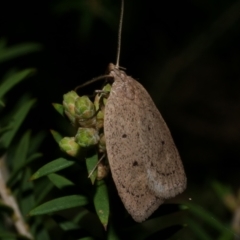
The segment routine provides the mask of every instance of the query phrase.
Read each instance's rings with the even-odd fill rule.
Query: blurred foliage
[[[9,99],[15,97],[12,93],[12,89],[17,87],[24,80],[25,80],[36,72],[35,69],[26,69],[22,70],[12,69],[5,73],[0,83],[1,114],[0,123],[0,149],[1,153],[0,164],[0,194],[1,198],[0,231],[0,239],[29,239],[33,235],[39,235],[39,239],[48,239],[48,233],[43,227],[41,218],[36,218],[31,220],[25,216],[35,204],[35,192],[34,185],[27,182],[32,172],[33,162],[43,155],[37,152],[40,145],[44,137],[44,133],[40,132],[36,134],[32,134],[30,130],[21,126],[36,102],[36,99],[31,98],[29,92],[22,92],[21,97],[14,100],[14,105]],[[38,44],[30,43],[16,45],[12,47],[7,47],[5,39],[0,39],[0,62],[1,64],[18,57],[37,51],[42,47]],[[29,229],[26,228],[28,223]]]
[[[182,203],[180,212],[176,205],[165,204],[147,221],[141,224],[135,224],[124,215],[122,206],[113,186],[108,181],[111,212],[116,222],[110,223],[106,233],[96,216],[92,194],[93,188],[89,180],[84,162],[74,162],[61,154],[58,147],[49,134],[45,139],[45,132],[55,128],[59,131],[52,131],[56,141],[66,135],[73,136],[73,130],[68,122],[61,118],[52,110],[51,102],[62,102],[62,95],[88,80],[103,73],[109,62],[115,62],[120,1],[98,0],[25,1],[5,1],[0,3],[0,107],[1,153],[10,171],[7,184],[16,198],[24,217],[36,239],[117,239],[118,233],[138,239],[239,239],[240,231],[240,196],[239,192],[240,138],[240,80],[240,58],[239,35],[240,1],[200,1],[196,0],[180,1],[162,1],[150,4],[134,0],[125,2],[122,43],[120,62],[123,67],[127,67],[127,73],[140,81],[146,88],[159,108],[171,131],[183,160],[188,179],[188,189],[179,197],[168,202]],[[1,213],[0,220],[0,239],[22,239],[12,226],[6,228],[5,215],[11,218],[12,208],[0,202]],[[62,169],[51,171],[33,182],[26,181],[39,169],[54,160],[64,160]],[[29,211],[35,207],[57,200],[63,210],[43,215],[35,215]],[[91,94],[94,89],[100,89],[101,85],[97,83],[80,90],[80,94]],[[69,200],[73,209],[64,206]],[[44,155],[40,162],[38,150]],[[141,229],[149,229],[144,234]],[[29,212],[34,216],[26,217]],[[62,197],[71,197],[67,201]],[[177,233],[170,237],[172,232]]]

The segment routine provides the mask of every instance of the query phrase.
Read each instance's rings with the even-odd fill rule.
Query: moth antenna
[[[122,27],[123,21],[124,5],[124,0],[121,0],[121,7],[120,18],[119,22],[118,37],[117,53],[116,63],[116,67],[118,70],[119,66],[120,53],[121,47],[121,43]]]
[[[82,84],[77,86],[74,90],[74,91],[78,91],[77,90],[93,83],[100,80],[104,79],[111,76],[107,75],[103,75],[95,78],[93,78],[93,79],[86,82]]]

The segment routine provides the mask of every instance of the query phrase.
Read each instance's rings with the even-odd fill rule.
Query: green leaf
[[[4,231],[1,230],[0,233],[0,239],[7,240],[29,240],[29,238],[25,237],[24,236],[11,233]]]
[[[12,119],[10,123],[9,124],[9,128],[12,129],[2,135],[1,140],[2,147],[7,148],[10,144],[20,126],[28,113],[34,104],[35,104],[36,100],[28,100],[28,102],[26,102],[23,104],[19,106]]]
[[[35,189],[35,193],[36,205],[39,205],[48,194],[54,187],[54,185],[50,182],[49,181],[47,178],[43,178],[39,180],[35,186],[34,191]]]
[[[5,48],[0,48],[0,63],[3,62],[10,60],[17,57],[31,53],[36,51],[40,51],[42,48],[43,47],[39,44],[35,43],[22,43],[8,48],[4,47]]]
[[[27,131],[22,137],[15,151],[14,156],[11,157],[11,159],[13,167],[13,173],[10,178],[11,179],[8,179],[13,182],[11,183],[16,182],[21,178],[22,170],[21,172],[22,167],[26,165],[26,161],[28,149],[29,148],[30,136],[30,131]],[[8,185],[9,183],[9,181],[8,180]]]
[[[70,186],[74,186],[75,184],[66,178],[60,175],[53,173],[51,174],[49,174],[48,177],[53,184],[60,189],[62,189]]]
[[[26,160],[27,156],[27,154],[29,146],[30,139],[31,133],[32,132],[28,131],[21,137],[21,139],[18,145],[12,160],[14,162],[13,166],[13,170],[17,169],[18,168],[22,165],[23,165]]]
[[[11,127],[7,126],[3,127],[1,127],[0,132],[1,135],[6,132],[12,129]]]
[[[0,101],[0,105],[1,107],[5,107],[5,103],[1,100]]]
[[[219,236],[218,239],[219,240],[230,240],[234,239],[235,236],[235,239],[239,239],[240,236],[239,235],[234,233],[235,232],[230,231],[228,232],[221,233],[223,234]]]
[[[60,133],[54,130],[50,130],[51,133],[54,139],[58,144],[59,142],[63,137]]]
[[[31,175],[31,172],[29,168],[27,168],[24,172],[23,178],[21,180],[21,185],[20,190],[21,188],[21,194],[18,198],[18,200],[20,207],[22,213],[25,218],[26,216],[26,215],[35,205],[35,201],[33,193],[33,187],[34,187],[32,182],[27,181]]]
[[[211,183],[212,187],[219,196],[221,199],[227,195],[230,194],[232,194],[232,189],[228,186],[226,186],[221,183],[217,181],[214,181]]]
[[[69,231],[74,230],[81,229],[81,228],[78,224],[63,217],[58,215],[56,215],[52,216],[52,217],[61,228],[62,229],[65,231]]]
[[[37,207],[30,211],[29,215],[32,216],[37,215],[48,214],[63,210],[76,207],[84,206],[88,204],[88,200],[85,196],[77,195],[70,195],[72,196],[67,196],[55,199],[47,202]]]
[[[31,227],[31,231],[36,238],[34,239],[37,240],[50,240],[49,234],[47,230],[46,226],[44,222],[44,219],[42,217],[38,216],[39,217],[35,217],[33,223],[29,226]]]
[[[92,183],[93,185],[95,181],[97,176],[97,169],[96,169],[98,162],[98,155],[96,151],[94,152],[93,153],[92,151],[88,153],[86,157],[86,165],[88,172],[88,176],[90,173],[90,179]]]
[[[5,94],[12,88],[17,84],[28,77],[29,76],[36,72],[36,70],[34,69],[26,69],[19,72],[13,74],[6,79],[1,83],[0,88],[0,99],[2,99]],[[0,58],[1,60],[1,56]]]
[[[109,200],[107,187],[104,180],[100,180],[102,181],[96,181],[95,192],[94,197],[93,199],[96,211],[99,218],[105,229],[106,230],[107,228],[109,216],[110,211],[109,204]]]
[[[39,158],[43,156],[42,155],[41,153],[36,153],[32,155],[28,158],[28,159],[15,169],[11,174],[7,183],[7,185],[11,187],[12,186],[18,181],[17,175],[20,173],[21,173],[22,169],[29,165],[30,163]]]
[[[220,232],[230,231],[229,230],[224,224],[223,224],[211,213],[210,213],[200,206],[197,205],[192,203],[186,203],[185,206],[188,210],[190,212],[201,219],[208,224],[208,225],[217,230]],[[184,207],[183,205],[182,207]]]
[[[55,160],[54,160],[48,163],[43,166],[36,172],[31,176],[30,181],[35,180],[41,177],[48,175],[48,174],[56,172],[69,167],[75,164],[75,162],[74,161],[70,161],[66,159],[62,158],[60,158]]]
[[[55,109],[61,116],[65,116],[64,112],[64,108],[62,104],[56,103],[52,103],[52,104]]]
[[[31,136],[31,141],[30,141],[28,154],[35,154],[38,150],[43,141],[46,136],[46,132],[40,131],[42,132],[39,132],[33,136]]]
[[[102,235],[103,231],[102,226],[100,226],[102,228],[99,228],[99,224],[98,223],[100,222],[97,222],[97,227],[95,222],[96,218],[93,218],[93,215],[87,210],[83,208],[79,211],[78,218],[77,216],[78,221],[75,219],[71,221],[61,216],[57,215],[53,215],[52,217],[55,221],[60,227],[64,232],[77,231],[85,229],[91,236],[95,236],[98,239],[103,239]],[[81,216],[79,219],[79,215]],[[92,227],[93,225],[94,227],[94,228]],[[70,232],[69,236],[71,234]]]

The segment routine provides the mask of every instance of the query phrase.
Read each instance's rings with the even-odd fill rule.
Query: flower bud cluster
[[[83,148],[89,148],[87,147],[97,146],[99,152],[104,153],[106,149],[105,139],[103,130],[104,120],[104,109],[107,99],[107,93],[109,93],[111,88],[111,84],[107,84],[95,97],[93,103],[88,96],[79,96],[75,91],[71,91],[63,95],[63,107],[65,115],[67,116],[71,123],[77,130],[75,136],[71,137],[64,137],[59,143],[61,150],[65,152],[70,156],[77,157]],[[98,168],[99,175],[103,175],[102,172],[105,172],[105,165],[103,168],[103,164],[99,164],[99,170]]]

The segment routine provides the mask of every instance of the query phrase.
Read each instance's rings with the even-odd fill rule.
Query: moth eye
[[[126,138],[127,136],[128,135],[124,134],[123,133],[122,138]]]

